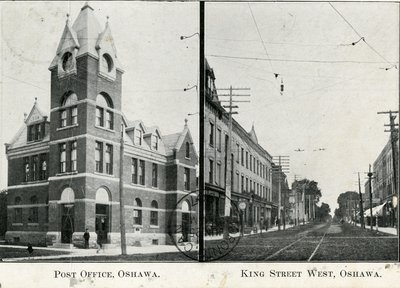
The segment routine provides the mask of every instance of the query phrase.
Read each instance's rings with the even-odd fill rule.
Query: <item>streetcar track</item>
[[[278,255],[282,252],[293,246],[295,244],[304,239],[306,239],[312,237],[321,237],[319,236],[307,236],[308,233],[313,232],[317,230],[319,230],[322,228],[319,228],[315,229],[311,229],[311,230],[300,233],[305,235],[290,244],[282,248],[276,252],[266,258],[265,260],[268,260]],[[324,234],[318,244],[316,248],[308,260],[309,261],[310,261],[319,247],[322,242],[322,241],[327,233],[328,229],[329,229],[330,225],[328,225]]]
[[[326,234],[327,234],[328,228],[327,230],[322,237],[317,246],[307,261],[310,262],[312,258],[313,258],[320,246],[324,239]]]
[[[289,248],[301,240],[307,237],[305,236],[304,236],[300,238],[288,245],[282,248],[276,252],[265,259],[266,260],[268,260],[274,257],[279,254],[283,251]]]

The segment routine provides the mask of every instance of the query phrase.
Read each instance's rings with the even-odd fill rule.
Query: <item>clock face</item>
[[[67,52],[63,55],[62,60],[62,67],[64,71],[68,71],[72,69],[73,67],[73,57],[71,53],[69,52]]]

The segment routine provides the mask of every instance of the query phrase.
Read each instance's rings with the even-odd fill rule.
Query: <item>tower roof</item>
[[[66,51],[71,51],[76,48],[76,53],[75,57],[79,57],[80,55],[89,54],[96,58],[98,58],[105,52],[113,56],[115,63],[115,68],[123,71],[122,66],[119,61],[110,28],[108,20],[103,30],[95,15],[94,10],[88,3],[86,3],[81,9],[79,14],[72,25],[70,24],[69,15],[67,15],[67,19],[65,27],[57,49],[57,54],[54,58],[49,68],[50,70],[57,65],[59,60]]]
[[[97,40],[102,30],[100,25],[94,14],[93,8],[87,3],[80,9],[81,10],[72,27],[75,32],[76,32],[77,36],[80,46],[77,56],[87,53],[89,53],[95,56],[99,56],[95,48]]]

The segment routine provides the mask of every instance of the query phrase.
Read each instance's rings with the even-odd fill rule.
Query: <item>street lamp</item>
[[[197,87],[197,85],[193,85],[193,86],[186,88],[182,89],[185,91],[192,90],[190,89],[196,88],[196,92],[197,90],[198,85]]]
[[[200,36],[201,35],[197,32],[195,33],[191,34],[193,35],[185,36],[180,36],[180,40],[182,40],[190,38],[196,35]]]

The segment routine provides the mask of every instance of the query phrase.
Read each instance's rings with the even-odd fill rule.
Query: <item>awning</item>
[[[382,216],[383,207],[388,203],[386,202],[384,202],[384,203],[378,206],[373,207],[372,210],[372,216],[375,217],[376,215],[381,216]],[[364,212],[364,217],[369,217],[371,216],[370,209],[366,209],[368,210]]]

